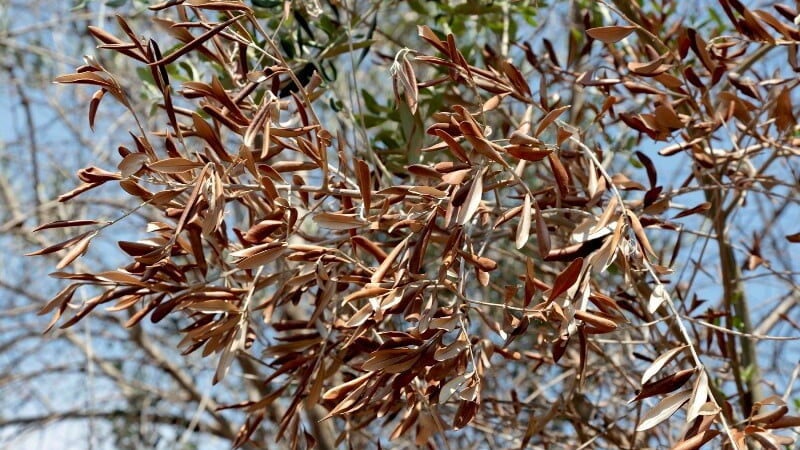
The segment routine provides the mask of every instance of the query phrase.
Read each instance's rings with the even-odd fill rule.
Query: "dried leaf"
[[[553,286],[548,301],[551,302],[565,292],[577,282],[583,267],[583,257],[579,257],[574,260],[560,273],[556,277],[553,283]]]
[[[531,198],[529,194],[526,194],[524,198],[521,214],[516,233],[515,245],[517,249],[520,249],[526,245],[529,238],[532,214],[532,209]]]
[[[649,382],[642,386],[640,391],[629,403],[657,395],[662,395],[667,394],[676,390],[683,386],[691,377],[696,371],[695,369],[685,369],[665,377],[656,381]]]
[[[629,220],[631,227],[633,230],[637,240],[644,250],[652,256],[657,256],[651,245],[646,235],[639,219],[632,211],[626,210]]]
[[[134,152],[126,155],[118,165],[118,169],[120,169],[122,178],[128,178],[138,172],[149,159],[146,153]]]
[[[63,249],[68,248],[77,244],[83,240],[90,235],[96,234],[96,231],[88,231],[79,235],[62,242],[49,246],[43,249],[25,254],[25,256],[32,256],[43,255],[53,253]]]
[[[510,145],[505,147],[505,149],[508,153],[516,158],[532,162],[541,161],[553,152],[550,150],[535,149],[525,145]]]
[[[164,173],[183,173],[203,166],[203,164],[198,162],[179,157],[174,158],[169,158],[161,160],[148,164],[149,168],[157,172]]]
[[[797,121],[793,113],[793,109],[790,90],[788,88],[784,88],[776,99],[775,110],[775,118],[777,127],[781,131],[786,131],[791,127],[797,124]]]
[[[479,171],[474,178],[465,202],[458,214],[457,223],[460,225],[464,225],[470,221],[477,210],[480,204],[483,194],[483,176],[485,169]]]
[[[458,339],[445,347],[438,348],[433,356],[436,361],[445,361],[454,358],[469,347],[469,344],[466,340]]]
[[[554,109],[548,112],[540,122],[533,136],[537,137],[564,112],[569,109],[572,105],[566,105]]]
[[[440,391],[438,400],[439,404],[443,404],[447,402],[464,384],[467,380],[474,375],[471,373],[466,373],[459,376],[455,377],[449,381],[442,387]]]
[[[107,91],[104,87],[95,92],[92,97],[90,101],[89,110],[89,119],[90,129],[94,130],[95,119],[98,107],[104,95]]]
[[[648,311],[652,314],[666,301],[668,301],[670,297],[663,284],[659,283],[654,287],[651,293],[648,304]]]
[[[687,209],[675,215],[672,219],[676,219],[689,216],[695,214],[702,213],[709,210],[711,207],[711,202],[704,202],[699,204],[694,207]]]
[[[254,269],[260,266],[268,264],[278,259],[285,251],[287,244],[281,242],[279,243],[271,243],[253,247],[243,250],[231,253],[233,257],[242,257],[242,259],[236,262],[236,266],[241,269]]]
[[[356,229],[368,225],[368,222],[362,219],[356,214],[328,213],[326,212],[315,215],[313,220],[321,227],[336,230],[345,230]]]
[[[90,225],[99,224],[106,224],[110,223],[106,221],[83,219],[78,219],[76,220],[61,220],[52,222],[36,227],[31,231],[37,232],[43,230],[57,228],[73,227]]]
[[[85,237],[75,244],[64,256],[59,262],[56,266],[57,269],[62,269],[72,263],[77,258],[85,253],[92,239],[97,235],[97,231],[95,231],[90,233]]]
[[[588,29],[585,32],[591,37],[607,44],[615,43],[623,39],[632,33],[637,28],[634,26],[607,26],[605,27],[599,27]]]
[[[360,159],[356,161],[356,174],[359,188],[363,202],[365,215],[369,213],[371,206],[372,183],[371,182],[369,166],[364,161]]]
[[[644,372],[642,376],[641,382],[643,385],[658,372],[673,358],[682,351],[688,347],[684,345],[671,349],[664,353],[654,360],[648,368]]]
[[[679,409],[692,395],[692,390],[685,390],[671,395],[663,399],[656,405],[642,415],[639,425],[636,427],[636,431],[639,432],[650,429],[667,419]]]

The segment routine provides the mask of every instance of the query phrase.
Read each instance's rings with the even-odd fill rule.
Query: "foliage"
[[[70,283],[40,311],[68,329],[102,305],[128,313],[127,328],[174,318],[182,325],[181,351],[216,357],[215,383],[231,376],[258,380],[265,387],[259,397],[230,402],[248,414],[234,445],[269,446],[251,438],[265,420],[278,425],[271,438],[294,447],[357,445],[378,441],[437,447],[488,442],[503,446],[699,447],[712,440],[734,448],[789,445],[794,439],[774,431],[800,425],[780,387],[767,394],[756,345],[772,327],[754,326],[743,271],[769,265],[763,242],[778,248],[799,238],[764,223],[742,251],[730,238],[733,216],[750,202],[796,207],[796,48],[800,35],[789,7],[752,11],[737,1],[720,0],[725,30],[714,37],[679,20],[673,1],[653,2],[651,11],[635,2],[469,2],[451,5],[328,2],[258,2],[189,0],[150,6],[167,37],[142,39],[122,16],[117,19],[121,34],[90,28],[102,47],[140,63],[140,77],[156,100],[161,126],[147,129],[130,95],[113,71],[94,59],[55,81],[96,87],[89,105],[89,124],[110,95],[138,119],[132,143],[120,146],[117,171],[88,166],[77,173],[82,184],[59,198],[65,202],[106,183],[116,183],[140,205],[113,221],[74,220],[53,222],[40,229],[87,227],[69,239],[33,253],[63,253],[55,276]],[[128,261],[118,270],[65,272],[97,238],[140,209],[158,217],[146,226],[146,239],[118,241]],[[562,13],[574,26],[561,42],[542,39],[543,53],[521,39],[526,27],[549,29],[531,16],[544,9]],[[699,298],[695,278],[703,274],[704,251],[682,250],[690,239],[717,245],[715,269],[721,274],[717,303]],[[408,41],[408,29],[377,20],[392,7],[395,14],[433,15],[431,24],[418,26],[419,41]],[[672,158],[682,158],[677,188],[663,182]],[[68,315],[75,293],[88,287],[100,290]],[[358,76],[370,65],[386,66],[382,80]],[[769,67],[767,53],[785,54],[788,65]],[[794,288],[795,272],[768,272]],[[683,207],[678,197],[688,195],[696,203]],[[709,232],[682,227],[708,223]]]

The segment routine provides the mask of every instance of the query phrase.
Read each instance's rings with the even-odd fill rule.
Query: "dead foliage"
[[[420,25],[421,48],[397,53],[389,70],[396,106],[425,123],[416,149],[421,156],[402,165],[402,176],[332,127],[332,115],[320,109],[326,87],[318,75],[299,78],[250,6],[240,1],[190,1],[152,6],[174,46],[139,37],[120,16],[118,32],[91,29],[103,48],[142,62],[161,95],[162,129],[138,129],[131,143],[120,147],[117,168],[86,168],[77,175],[83,184],[61,198],[64,202],[104,183],[113,183],[162,217],[148,224],[145,240],[118,242],[129,262],[118,269],[94,273],[66,272],[72,262],[90,248],[92,239],[115,224],[85,220],[45,224],[41,228],[88,226],[90,230],[35,254],[63,252],[55,276],[70,282],[40,313],[53,315],[52,326],[70,327],[99,307],[131,312],[127,327],[176,315],[184,320],[182,350],[216,358],[215,383],[226,377],[238,355],[247,354],[262,363],[264,372],[249,373],[275,389],[265,397],[234,406],[250,414],[235,444],[245,444],[273,402],[285,405],[276,435],[295,446],[307,434],[299,417],[319,404],[339,424],[337,442],[347,441],[360,430],[379,430],[380,436],[434,446],[454,430],[471,427],[474,434],[502,423],[515,446],[555,442],[560,419],[578,430],[576,445],[598,439],[610,446],[630,448],[667,440],[677,448],[698,448],[710,440],[741,449],[755,441],[771,449],[790,442],[773,431],[798,425],[781,398],[761,398],[754,386],[760,382],[737,374],[732,395],[705,357],[731,359],[730,366],[757,364],[745,337],[687,325],[690,319],[716,321],[693,307],[671,280],[678,250],[652,238],[661,229],[674,241],[683,218],[702,214],[719,220],[727,204],[710,190],[706,201],[676,210],[671,189],[659,175],[663,157],[684,154],[693,162],[686,185],[722,183],[738,197],[753,185],[769,189],[770,177],[749,162],[758,152],[796,154],[795,79],[750,80],[743,76],[759,49],[780,48],[795,71],[799,32],[788,7],[752,11],[737,1],[719,1],[736,34],[712,38],[656,13],[612,9],[620,25],[592,23],[588,12],[580,38],[570,34],[568,62],[545,41],[545,54],[537,54],[528,43],[515,43],[526,58],[517,64],[486,45],[480,64],[467,56],[457,37]],[[618,150],[592,134],[621,128],[661,144],[660,153],[635,152],[647,184],[608,170],[607,155]],[[96,87],[89,109],[89,124],[109,96],[126,106],[133,102],[110,70],[89,59],[87,64],[55,81]],[[173,82],[168,67],[197,54],[215,71],[201,80]],[[727,152],[714,151],[718,134],[732,124],[737,136],[757,144]],[[547,90],[565,83],[591,93],[598,102],[567,103]],[[613,354],[602,339],[644,340],[638,351]],[[605,68],[582,68],[578,62],[594,51],[604,56]],[[101,293],[75,307],[74,293],[82,287],[96,287]],[[592,394],[597,378],[618,380],[603,395]],[[321,59],[368,47],[326,47]],[[427,92],[446,98],[442,108],[430,110]],[[559,395],[546,398],[536,387],[550,382]],[[649,360],[641,376],[634,371],[636,355]],[[679,437],[659,425],[681,410],[672,420]],[[732,297],[723,318],[738,310]],[[542,80],[538,87],[528,84],[532,73]]]

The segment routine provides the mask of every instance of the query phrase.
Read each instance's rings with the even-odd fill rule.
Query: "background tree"
[[[124,255],[121,265],[57,272],[70,283],[41,310],[67,330],[106,304],[139,336],[180,330],[178,347],[185,354],[215,355],[213,382],[229,386],[223,403],[247,416],[235,445],[360,446],[392,439],[392,446],[511,446],[616,447],[725,445],[730,447],[790,445],[794,437],[776,431],[799,425],[791,412],[797,367],[776,364],[778,354],[798,354],[794,337],[797,270],[785,246],[799,239],[790,218],[797,202],[795,83],[797,30],[793,8],[751,9],[734,0],[689,10],[667,0],[642,4],[627,2],[286,2],[178,1],[149,6],[163,34],[142,37],[133,22],[118,17],[119,31],[90,29],[114,59],[93,58],[58,82],[92,85],[89,122],[114,98],[136,122],[114,165],[80,169],[81,186],[60,198],[69,202],[90,196],[84,192],[116,185],[136,204],[106,221],[54,221],[41,233],[69,231],[69,238],[34,253],[59,255],[58,269],[73,268],[93,241],[143,216],[148,224],[116,239]],[[133,61],[143,90],[135,96],[116,68],[119,59]],[[169,341],[159,351],[174,352]]]

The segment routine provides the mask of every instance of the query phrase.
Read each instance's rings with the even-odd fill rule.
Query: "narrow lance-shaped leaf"
[[[523,205],[519,223],[517,228],[515,245],[518,250],[524,247],[528,240],[530,232],[532,212],[531,200],[530,195],[526,194],[523,201]]]
[[[644,384],[657,373],[673,358],[679,353],[684,350],[687,346],[686,345],[674,348],[664,353],[654,360],[651,364],[645,371],[642,376],[641,383]]]
[[[565,292],[577,282],[583,265],[583,257],[578,257],[569,264],[555,279],[551,293],[549,297],[549,301],[553,301],[560,295]]]
[[[74,245],[70,249],[59,262],[56,266],[57,269],[62,269],[67,266],[71,264],[77,258],[85,253],[92,239],[97,235],[97,231],[93,231],[86,236]]]
[[[635,431],[644,431],[652,428],[672,416],[692,395],[692,390],[685,390],[671,395],[663,399],[656,405],[642,415],[640,422]]]
[[[692,394],[687,412],[687,423],[691,423],[701,413],[701,409],[706,402],[709,394],[708,379],[705,370],[700,370],[692,390]]]
[[[651,314],[655,312],[665,301],[669,301],[669,295],[665,288],[663,284],[658,283],[652,291],[648,303],[648,310]]]
[[[470,221],[480,205],[483,193],[483,180],[482,180],[485,170],[480,170],[473,180],[473,182],[467,195],[467,198],[459,213],[457,221],[459,225],[463,225]]]
[[[597,27],[586,30],[586,33],[591,37],[606,43],[615,43],[623,39],[632,33],[637,28],[633,26],[607,26],[605,27]]]

